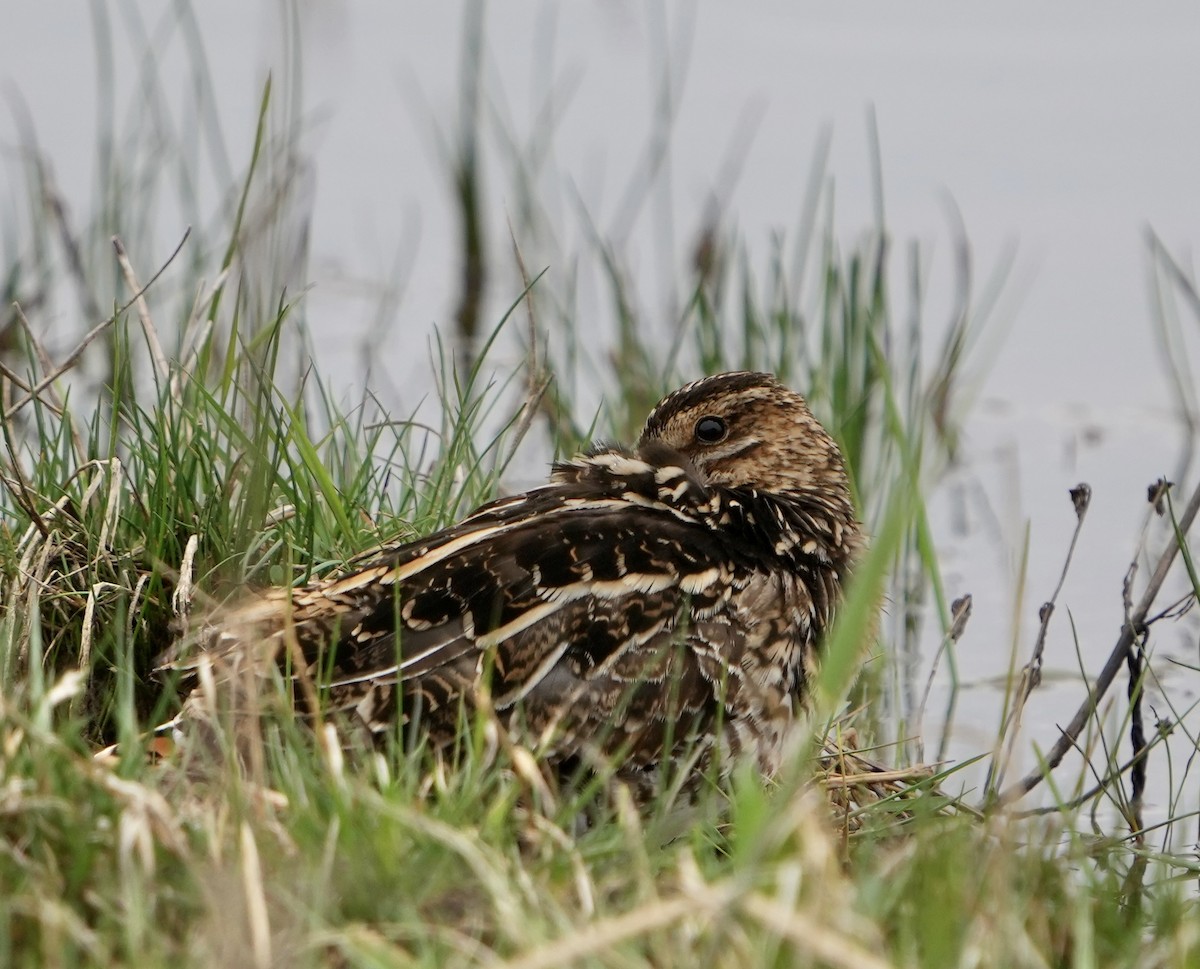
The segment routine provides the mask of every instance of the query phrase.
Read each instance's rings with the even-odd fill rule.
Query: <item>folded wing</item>
[[[297,589],[268,591],[223,615],[204,655],[217,665],[223,657],[253,657],[260,673],[280,668],[295,681],[308,677],[326,710],[341,710],[374,733],[384,733],[417,717],[436,743],[455,737],[461,705],[473,706],[483,692],[494,709],[529,736],[562,756],[593,742],[648,763],[657,759],[673,734],[681,738],[688,724],[704,728],[718,716],[733,657],[746,633],[730,599],[738,590],[739,558],[711,529],[653,500],[634,504],[625,497],[573,494],[570,488],[551,486],[489,505],[459,525],[422,540],[385,551],[355,573]],[[301,707],[310,693],[295,689]]]

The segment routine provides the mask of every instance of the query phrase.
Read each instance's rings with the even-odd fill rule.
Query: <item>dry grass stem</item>
[[[135,294],[132,299],[145,336],[157,377],[165,380],[169,375],[170,368],[158,337],[158,333],[151,316],[144,289],[139,283],[124,246],[119,237],[113,236],[112,243],[120,269],[130,291]]]

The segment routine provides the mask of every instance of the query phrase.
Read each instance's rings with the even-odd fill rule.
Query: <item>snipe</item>
[[[773,773],[861,541],[842,456],[802,399],[768,374],[738,372],[704,378],[671,393],[652,410],[635,448],[601,446],[553,468],[549,484],[483,506],[460,523],[411,543],[389,547],[355,571],[298,588],[270,588],[216,617],[198,638],[203,646],[171,664],[188,670],[207,665],[217,680],[282,673],[291,680],[298,709],[308,711],[312,703],[375,736],[418,728],[436,748],[453,742],[463,713],[486,698],[503,725],[553,763],[572,763],[597,755],[618,759],[622,772],[651,767],[698,742],[723,754],[747,752]]]

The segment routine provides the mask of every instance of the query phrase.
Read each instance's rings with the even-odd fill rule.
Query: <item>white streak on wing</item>
[[[377,567],[332,583],[323,590],[334,595],[359,588],[377,581],[384,584],[396,584],[452,557],[462,551],[506,533],[517,530],[529,524],[530,518],[521,518],[501,524],[477,528],[442,544],[431,547],[428,552],[406,563],[393,567]],[[564,514],[574,515],[579,511],[607,511],[627,508],[630,502],[627,497],[572,502],[562,508],[544,513],[540,518],[544,523]],[[661,510],[668,510],[667,506],[652,502],[637,502]]]
[[[681,576],[679,580],[680,589],[689,594],[698,594],[720,578],[721,570],[717,567],[713,567],[702,572]]]
[[[647,499],[633,492],[628,492],[620,500],[621,504],[627,507],[631,505],[654,509],[660,512],[668,512],[678,519],[691,524],[698,524],[699,520],[694,515],[685,513],[677,506],[668,504],[658,499]]]
[[[595,594],[600,598],[619,598],[635,592],[656,592],[668,588],[677,581],[672,577],[667,575],[632,574],[616,580],[580,583],[554,590],[560,595],[547,604],[561,608],[570,602]],[[554,668],[574,641],[564,640],[544,658],[533,672],[518,689],[494,700],[499,710],[523,700]],[[662,631],[664,623],[659,621],[650,629],[627,639],[624,644],[591,672],[592,677],[606,672],[630,649],[640,647]],[[495,639],[496,644],[533,623],[525,623],[520,629],[508,630],[516,621],[480,639],[491,640],[504,630],[504,636]],[[719,571],[715,568],[701,574],[711,581],[717,577]],[[542,606],[529,611],[539,613],[538,620],[552,611],[541,613]],[[639,580],[631,585],[630,579]]]
[[[668,589],[678,581],[675,577],[665,574],[631,573],[619,579],[576,583],[551,590],[552,596],[536,606],[526,610],[513,620],[475,639],[475,648],[483,650],[496,646],[531,627],[571,603],[590,595],[603,599],[615,599],[634,593],[653,593]],[[454,640],[448,640],[436,644],[414,655],[404,657],[400,663],[385,668],[368,671],[352,677],[341,678],[330,683],[329,687],[339,687],[399,675],[442,650]],[[558,661],[571,643],[564,642],[547,656],[521,688],[518,699],[524,696],[544,678]],[[700,574],[701,578],[717,573],[714,569]]]
[[[600,599],[609,599],[620,598],[633,592],[646,593],[654,593],[663,591],[678,583],[676,576],[665,573],[627,573],[619,578],[611,580],[595,580],[556,587],[546,588],[539,593],[546,601],[564,603],[570,602],[588,595],[592,595]]]
[[[586,674],[586,679],[594,679],[607,675],[616,664],[631,650],[643,647],[655,637],[662,633],[666,625],[666,620],[660,620],[651,627],[636,635],[627,638],[604,660]]]
[[[497,709],[504,709],[524,699],[549,673],[558,663],[572,643],[569,639],[564,638],[555,649],[548,653],[538,665],[530,676],[515,690],[507,693],[495,699],[494,704]]]
[[[475,643],[481,648],[487,648],[497,645],[502,642],[521,632],[562,608],[565,602],[551,601],[542,603],[526,610],[513,620],[477,638]]]
[[[389,676],[398,672],[399,666],[393,665],[385,668],[374,669],[356,676],[341,678],[330,682],[327,687],[332,688],[381,679]],[[427,651],[423,656],[441,648],[440,644],[432,650]]]
[[[656,469],[646,461],[615,452],[609,452],[592,456],[587,459],[588,463],[609,469],[617,476],[626,476],[651,473]]]
[[[374,566],[313,588],[300,588],[293,591],[293,601],[298,605],[304,605],[344,593],[353,591],[376,582],[388,582],[389,566]]]
[[[676,501],[680,500],[688,491],[690,487],[690,482],[685,479],[677,484],[674,488],[668,490],[667,493]]]
[[[410,562],[394,567],[385,575],[378,580],[387,584],[393,584],[401,581],[449,558],[463,550],[485,541],[498,534],[508,531],[527,520],[523,519],[518,522],[474,529],[467,533],[433,548],[427,553],[418,557]]]
[[[680,583],[686,591],[699,591],[717,578],[717,570],[712,569],[684,579],[665,573],[628,573],[614,580],[588,580],[544,591],[544,602],[527,610],[510,622],[476,638],[474,647],[486,650],[520,633],[572,602],[589,595],[604,599],[615,599],[634,593],[658,593]],[[412,561],[393,567],[379,566],[351,575],[315,590],[295,590],[296,601],[311,601],[316,597],[333,597],[375,582],[394,585],[449,559],[464,550],[526,525],[530,519],[519,519],[511,522],[478,528],[437,546]],[[581,509],[600,511],[628,508],[631,503],[670,512],[683,521],[696,521],[659,502],[643,500],[629,493],[623,497],[572,502],[569,508],[547,513],[543,521],[562,513],[575,514]],[[332,681],[329,687],[339,687],[398,675],[433,656],[460,636],[432,646],[391,666]],[[546,657],[521,690],[522,697],[541,680],[561,657],[568,644],[564,644]],[[648,470],[643,462],[619,456],[605,456],[605,463],[629,473],[634,470]]]
[[[475,639],[474,644],[475,648],[482,650],[498,644],[529,627],[562,607],[566,600],[546,602],[527,610],[511,622]],[[446,648],[450,643],[460,638],[456,636],[436,644],[416,654],[404,657],[400,663],[384,668],[367,671],[359,675],[339,679],[330,683],[330,687],[343,686],[382,678],[399,674]]]

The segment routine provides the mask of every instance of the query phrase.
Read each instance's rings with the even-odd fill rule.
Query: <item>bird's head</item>
[[[804,399],[769,374],[748,372],[724,373],[694,381],[665,397],[650,413],[637,445],[642,454],[659,442],[687,457],[706,484],[731,489],[750,490],[792,499],[818,500],[833,512],[853,516],[851,496],[843,457],[835,442],[810,411]]]

